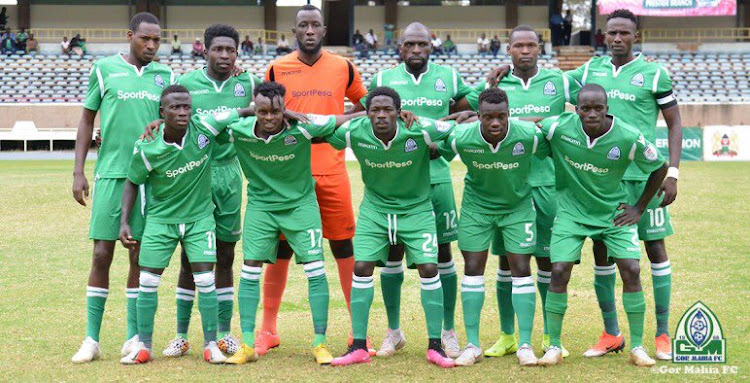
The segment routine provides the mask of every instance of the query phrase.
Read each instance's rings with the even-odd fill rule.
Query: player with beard
[[[313,5],[305,5],[298,10],[292,32],[297,40],[297,50],[274,61],[266,71],[266,80],[280,83],[286,88],[285,103],[287,108],[296,112],[329,115],[340,115],[344,113],[344,101],[346,97],[356,105],[367,93],[357,70],[351,62],[342,57],[321,49],[326,32],[322,11]],[[336,260],[343,294],[349,307],[354,262],[352,242],[355,226],[351,197],[351,188],[344,161],[344,151],[335,150],[327,143],[313,144],[311,162],[312,174],[315,179],[315,189],[321,213],[323,236],[329,240],[331,251]],[[292,255],[292,250],[286,240],[281,240],[276,258],[276,263],[267,267],[263,288],[263,324],[255,342],[255,350],[261,356],[271,348],[279,346],[280,340],[276,328],[277,317],[282,297],[286,284],[289,261]]]

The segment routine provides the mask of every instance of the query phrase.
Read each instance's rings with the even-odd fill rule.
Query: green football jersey
[[[128,172],[133,146],[149,123],[159,118],[159,110],[161,91],[174,82],[173,72],[168,66],[155,62],[150,63],[139,70],[127,62],[120,53],[98,60],[92,66],[86,98],[83,107],[90,110],[99,112],[102,142],[95,167],[95,177],[100,178],[126,178]]]
[[[447,139],[454,126],[453,122],[445,122],[423,118],[410,129],[406,129],[405,124],[399,119],[395,137],[386,145],[373,134],[371,121],[366,116],[348,121],[326,140],[335,148],[340,150],[349,147],[354,153],[360,165],[365,191],[362,204],[381,213],[404,214],[425,211],[429,211],[433,209],[430,197],[430,174],[429,143]]]
[[[611,62],[611,56],[594,57],[581,67],[568,73],[582,84],[591,83],[601,85],[607,92],[608,99],[609,113],[618,117],[631,126],[639,130],[649,142],[655,142],[656,123],[660,109],[665,109],[678,104],[673,93],[672,81],[668,71],[660,63],[649,63],[639,54],[634,60],[616,69]],[[624,179],[629,180],[646,180],[649,176],[635,166],[631,166],[626,173]]]
[[[578,92],[580,88],[579,83],[558,69],[548,69],[539,67],[537,74],[526,82],[511,73],[501,79],[497,86],[508,94],[509,100],[509,111],[511,116],[520,118],[529,117],[545,117],[557,116],[565,112],[566,103],[576,104]],[[554,166],[551,158],[532,158],[532,172],[529,178],[529,182],[533,187],[554,186],[554,179],[555,175]],[[488,87],[487,82],[483,82],[466,98],[473,110],[478,110],[478,95]]]
[[[457,101],[471,93],[472,88],[466,85],[457,71],[450,67],[436,64],[429,62],[427,71],[416,78],[406,70],[405,64],[401,64],[393,68],[378,72],[373,78],[370,84],[370,91],[379,86],[387,86],[395,89],[401,98],[401,106],[403,110],[409,111],[418,116],[437,120],[449,115],[451,100]],[[441,158],[430,161],[430,179],[432,184],[451,182],[452,179],[448,162]],[[366,98],[362,98],[362,104],[366,103]]]
[[[219,142],[232,142],[236,150],[242,170],[248,182],[247,189],[248,200],[247,206],[259,210],[270,211],[290,209],[311,201],[315,202],[316,198],[310,164],[311,148],[311,138],[316,137],[326,137],[336,130],[335,116],[309,115],[310,123],[304,124],[294,121],[280,132],[265,139],[259,138],[255,132],[257,117],[244,118],[230,125],[228,130],[219,136]]]
[[[206,115],[193,115],[181,145],[164,142],[164,126],[152,141],[147,142],[139,140],[133,149],[127,178],[134,184],[147,184],[150,188],[150,196],[148,210],[148,220],[159,223],[173,224],[194,222],[213,214],[214,207],[212,201],[210,164],[215,138],[230,123],[237,120],[237,111],[232,111]]]
[[[458,155],[467,168],[462,204],[462,208],[481,213],[505,214],[524,209],[531,208],[531,186],[528,181],[531,172],[533,158],[547,158],[549,154],[549,145],[539,129],[531,122],[510,119],[507,136],[495,147],[487,142],[482,134],[479,121],[457,125],[448,140],[439,144],[438,149],[448,160]]]
[[[230,76],[227,80],[220,82],[209,77],[205,68],[199,70],[195,70],[179,77],[177,83],[184,86],[189,90],[192,99],[193,113],[200,115],[247,107],[252,103],[254,87],[262,82],[259,78],[246,72],[238,76]],[[236,158],[234,147],[231,143],[223,143],[215,146],[213,159],[217,162],[225,162]]]
[[[615,116],[612,125],[604,135],[592,140],[584,131],[578,115],[567,111],[557,118],[553,117],[542,121],[542,130],[550,146],[556,170],[556,186],[558,198],[558,217],[564,216],[576,222],[601,227],[609,227],[617,213],[619,204],[628,201],[628,195],[621,181],[627,169],[632,163],[645,173],[649,174],[664,165],[664,158],[652,143],[639,132]]]

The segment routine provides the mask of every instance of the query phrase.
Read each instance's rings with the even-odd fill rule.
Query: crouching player
[[[581,88],[578,98],[577,115],[569,112],[542,122],[542,131],[549,142],[556,171],[556,186],[559,198],[557,217],[554,223],[551,244],[552,275],[546,305],[546,313],[551,346],[539,361],[539,365],[553,365],[563,362],[560,339],[563,318],[567,308],[567,287],[574,264],[579,262],[583,243],[587,237],[605,242],[610,259],[616,263],[623,281],[623,303],[629,324],[631,341],[630,361],[639,366],[653,366],[655,362],[642,346],[645,304],[640,278],[639,262],[641,254],[637,225],[643,212],[660,187],[668,169],[664,159],[654,145],[646,140],[640,132],[616,117],[608,115],[607,94],[600,85],[588,84]],[[621,201],[629,201],[627,192],[621,181],[631,162],[650,177],[635,205],[628,205]]]
[[[374,293],[373,273],[375,265],[386,266],[390,246],[401,243],[405,245],[407,265],[418,269],[421,282],[421,301],[425,312],[429,341],[427,356],[428,361],[441,367],[454,367],[454,361],[446,356],[441,344],[441,334],[443,315],[443,292],[437,266],[438,242],[432,203],[430,197],[430,159],[428,145],[433,141],[446,140],[452,129],[451,123],[421,119],[418,127],[409,129],[398,119],[401,108],[401,98],[392,88],[378,87],[369,92],[366,104],[368,118],[354,119],[326,139],[336,149],[352,148],[360,164],[365,191],[354,239],[355,264],[352,287],[351,306],[353,342],[346,354],[333,360],[332,365],[345,365],[368,362],[370,358],[366,344],[368,320]]]
[[[521,346],[516,353],[521,366],[537,365],[537,359],[531,346],[531,335],[533,327],[536,297],[536,292],[530,269],[530,257],[534,251],[536,243],[536,213],[532,200],[531,187],[529,181],[532,157],[545,158],[549,155],[549,147],[542,134],[532,121],[509,120],[508,96],[504,91],[496,88],[489,88],[481,93],[478,98],[479,121],[457,126],[448,141],[439,144],[438,149],[448,161],[458,154],[467,168],[458,232],[459,247],[463,254],[465,262],[465,272],[461,286],[461,294],[468,344],[456,361],[456,365],[467,366],[480,361],[482,356],[479,340],[480,317],[485,295],[484,274],[490,242],[494,235],[501,237],[512,274],[512,305],[518,319]]]
[[[308,281],[308,293],[314,329],[313,356],[318,364],[329,364],[333,358],[327,348],[326,339],[329,299],[329,289],[323,262],[321,219],[310,166],[311,144],[315,138],[331,135],[338,126],[351,119],[363,115],[363,113],[341,116],[309,115],[309,123],[285,120],[285,88],[276,82],[265,82],[254,89],[255,117],[244,118],[230,125],[228,130],[219,136],[219,142],[233,142],[242,170],[248,182],[247,191],[248,199],[243,228],[243,243],[244,263],[242,267],[238,298],[243,345],[226,363],[241,364],[257,360],[258,356],[254,349],[256,313],[260,298],[260,282],[263,263],[275,263],[280,233],[285,236],[295,254],[297,263],[302,264]]]
[[[120,239],[127,248],[136,245],[129,224],[129,216],[136,198],[138,185],[146,184],[151,190],[149,213],[141,246],[139,289],[137,307],[139,342],[130,353],[121,359],[122,364],[147,363],[153,359],[152,338],[158,299],[157,292],[161,276],[179,242],[185,250],[192,267],[193,278],[197,287],[204,335],[204,359],[211,363],[223,363],[226,359],[217,346],[218,303],[213,269],[216,262],[215,225],[211,195],[211,172],[210,164],[215,136],[239,115],[250,115],[250,108],[216,114],[192,117],[191,98],[187,89],[178,85],[171,85],[162,92],[160,110],[165,125],[153,140],[136,142],[123,192]]]

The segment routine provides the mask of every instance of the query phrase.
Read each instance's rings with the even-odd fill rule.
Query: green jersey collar
[[[393,142],[395,141],[399,134],[401,122],[402,121],[398,120],[397,123],[396,131],[394,137],[386,144],[375,135],[372,129],[372,124],[371,122],[369,123],[370,127],[369,132],[372,136],[374,138],[382,145],[384,150],[388,151],[390,148]]]
[[[179,150],[181,151],[184,148],[186,139],[189,133],[190,128],[190,124],[188,126],[180,144],[175,143],[166,141],[164,136],[165,126],[163,123],[161,129],[162,134],[162,138],[163,142],[167,145],[173,146]]]
[[[513,74],[514,67],[511,64],[511,69],[508,75],[508,76],[516,79],[521,83],[523,90],[528,90],[534,78],[535,78],[541,74],[541,68],[538,64],[537,67],[537,73],[533,76],[529,78],[525,83],[523,79],[519,77],[518,77]]]
[[[598,137],[592,140],[588,134],[585,131],[582,126],[582,123],[579,117],[577,120],[578,125],[581,131],[586,138],[587,142],[587,148],[592,149],[599,140],[606,136],[614,129],[615,121],[615,116],[607,114],[612,118],[612,122],[609,129],[605,133]]]
[[[415,85],[419,85],[421,81],[422,78],[430,71],[431,63],[428,61],[426,64],[427,68],[424,72],[420,73],[418,77],[416,77],[411,73],[407,70],[405,62],[401,64],[402,69],[412,80],[414,84]]]
[[[508,124],[507,131],[505,137],[501,140],[494,146],[485,139],[482,133],[481,128],[481,122],[477,122],[477,132],[482,140],[483,141],[487,144],[493,154],[497,152],[502,145],[508,138],[510,136],[511,130],[511,124],[509,119]]]
[[[131,67],[137,75],[139,77],[141,77],[146,70],[153,62],[153,61],[148,63],[148,64],[141,67],[140,70],[134,65],[128,62],[127,61],[123,56],[125,53],[118,53],[118,55],[124,63],[125,64]]]
[[[217,93],[221,93],[225,84],[229,82],[229,81],[232,77],[231,76],[219,84],[218,84],[216,80],[212,78],[207,74],[207,70],[205,66],[201,71],[201,72],[206,79],[212,84],[216,92]]]
[[[262,141],[266,144],[268,144],[275,138],[280,135],[286,130],[290,129],[291,126],[289,125],[288,121],[284,120],[285,127],[283,128],[277,133],[271,135],[265,139],[257,136],[255,132],[255,129],[258,123],[258,119],[256,118],[251,130],[251,137],[256,138]]]
[[[610,65],[612,70],[612,74],[614,78],[617,78],[620,73],[621,73],[622,69],[631,64],[637,61],[642,57],[642,53],[640,53],[634,57],[634,59],[627,63],[620,66],[620,67],[616,68],[614,64],[613,65],[611,61],[613,57],[609,56],[609,61],[608,61]]]

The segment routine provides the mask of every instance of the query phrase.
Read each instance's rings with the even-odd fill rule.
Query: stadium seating
[[[14,54],[0,58],[0,103],[68,103],[83,102],[86,93],[91,63],[102,57],[88,55],[81,58],[70,58],[66,56],[22,56]],[[748,78],[750,71],[750,53],[725,53],[703,54],[674,52],[650,55],[667,66],[673,77],[675,89],[681,103],[707,103],[750,102],[750,90]],[[457,69],[468,84],[474,85],[481,81],[490,68],[507,62],[507,58],[496,58],[474,55],[432,57],[434,62],[452,66]],[[374,73],[397,64],[396,57],[375,54],[366,59],[354,59],[367,86]],[[205,61],[187,56],[170,56],[161,58],[161,62],[172,67],[178,75],[205,66]],[[246,70],[262,78],[268,65],[276,57],[270,56],[243,56],[238,60]],[[556,55],[543,55],[539,64],[549,68],[558,67],[559,63]]]

